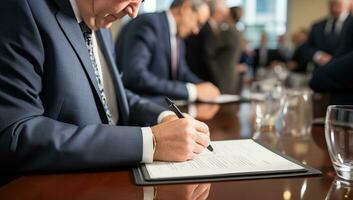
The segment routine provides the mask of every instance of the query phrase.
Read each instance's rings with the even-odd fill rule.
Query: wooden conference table
[[[187,184],[156,186],[156,199],[165,199],[198,199],[247,199],[324,199],[328,196],[332,199],[352,198],[352,194],[348,194],[352,188],[346,188],[341,185],[334,184],[335,176],[325,143],[323,126],[313,126],[311,134],[300,137],[282,133],[276,135],[266,134],[258,137],[261,141],[286,154],[323,172],[320,176],[287,178],[249,180],[205,183],[199,184]],[[134,185],[132,171],[118,171],[100,172],[22,176],[0,187],[0,199],[106,199],[139,199],[144,199],[144,187]],[[249,112],[250,103],[221,105],[220,107],[208,105],[200,105],[199,109],[203,115],[199,115],[210,127],[212,140],[220,140],[244,138],[251,138],[253,134]],[[322,115],[325,111],[315,108],[316,115]]]

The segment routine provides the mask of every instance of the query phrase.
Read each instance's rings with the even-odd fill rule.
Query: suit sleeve
[[[127,88],[138,93],[145,94],[162,96],[163,95],[178,99],[188,99],[188,93],[185,83],[180,81],[174,81],[159,77],[149,71],[148,67],[151,63],[152,59],[158,59],[158,55],[152,55],[153,48],[157,48],[156,45],[159,41],[155,33],[156,27],[149,22],[139,24],[139,31],[128,31],[121,34],[133,34],[128,36],[123,36],[130,39],[128,43],[121,41],[125,45],[129,45],[128,52],[130,53],[125,53],[122,58],[124,62],[122,62],[124,75],[122,80]],[[120,48],[119,39],[116,48]],[[117,55],[117,59],[121,59],[118,57],[123,55]],[[122,49],[127,50],[126,46]]]
[[[340,93],[353,93],[353,86],[352,82],[353,72],[353,67],[351,63],[353,63],[353,52],[339,58],[333,60],[325,66],[319,67],[314,71],[313,76],[310,82],[311,88],[317,92]]]
[[[41,36],[28,4],[22,1],[5,0],[0,9],[0,27],[7,27],[0,31],[0,112],[0,155],[1,168],[5,171],[60,171],[103,168],[110,167],[137,165],[142,160],[142,135],[140,127],[118,127],[96,124],[81,126],[60,122],[45,116],[45,102],[41,101],[42,82],[45,71],[45,54],[50,52],[44,50]],[[14,20],[8,20],[10,14]]]
[[[130,115],[129,124],[133,125],[146,126],[152,126],[156,124],[157,124],[158,118],[159,116],[162,112],[167,110],[167,109],[150,101],[139,96],[128,90],[126,90],[126,93],[129,105]]]

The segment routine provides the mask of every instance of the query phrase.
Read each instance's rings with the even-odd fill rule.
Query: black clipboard
[[[265,145],[255,140],[254,141],[267,149],[288,160],[303,167],[303,169],[295,170],[270,171],[260,172],[237,173],[231,174],[224,174],[218,175],[186,177],[154,179],[150,179],[146,168],[144,164],[143,164],[138,167],[133,169],[133,173],[134,179],[136,185],[158,185],[167,184],[190,183],[212,182],[223,181],[245,180],[256,179],[281,178],[288,177],[313,176],[315,176],[323,174],[318,170],[311,167],[303,164],[292,158],[277,151],[272,149]]]

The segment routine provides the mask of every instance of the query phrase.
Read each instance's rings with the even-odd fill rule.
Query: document
[[[242,100],[242,99],[239,95],[223,94],[213,99],[207,100],[203,100],[200,102],[207,103],[213,103],[222,104],[227,103],[238,102]]]
[[[220,141],[212,142],[212,145],[215,151],[211,152],[206,149],[194,160],[183,162],[153,162],[155,163],[145,165],[148,176],[144,178],[151,180],[178,179],[196,177],[213,177],[232,176],[245,174],[248,175],[254,173],[263,174],[307,171],[304,167],[293,162],[275,153],[251,139],[245,140],[238,140]]]

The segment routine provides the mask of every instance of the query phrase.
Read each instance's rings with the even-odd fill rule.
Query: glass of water
[[[338,176],[339,177],[346,180],[353,181],[353,106],[329,106],[327,110],[325,126],[325,132],[328,149],[334,168]]]
[[[260,100],[252,102],[252,108],[255,114],[256,119],[255,120],[255,128],[257,132],[261,132],[265,131],[266,132],[274,130],[276,122],[284,106],[285,100],[285,96],[284,89],[280,82],[271,80],[262,81],[254,82],[251,87],[251,96],[256,97]]]

